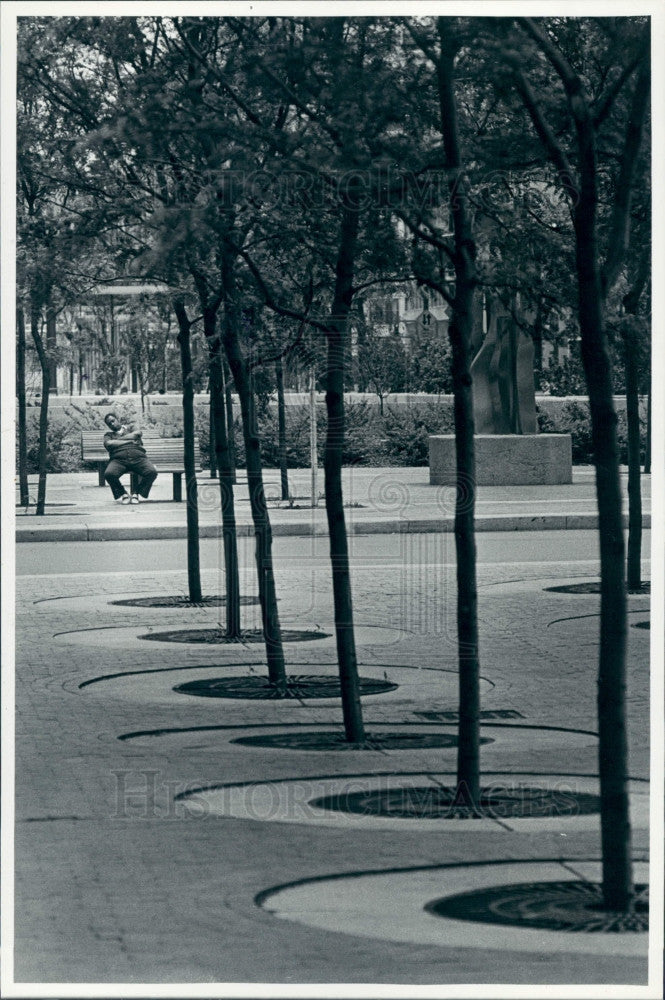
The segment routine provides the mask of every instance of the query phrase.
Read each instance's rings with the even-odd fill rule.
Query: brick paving
[[[644,959],[615,956],[610,943],[602,956],[522,952],[491,947],[456,949],[335,933],[277,919],[255,905],[255,894],[293,880],[359,871],[484,861],[599,857],[599,836],[596,830],[500,832],[482,829],[460,836],[450,827],[415,831],[307,825],[196,814],[174,798],[179,792],[209,783],[305,780],[311,776],[410,771],[446,772],[455,766],[455,750],[324,753],[240,747],[229,740],[264,727],[342,726],[338,704],[234,701],[171,696],[172,685],[197,676],[197,668],[219,667],[221,676],[233,663],[260,670],[261,648],[138,643],[133,636],[151,629],[214,626],[219,610],[112,607],[108,602],[117,597],[186,592],[186,574],[180,571],[109,573],[97,564],[86,573],[16,578],[16,897],[14,975],[17,983],[201,984],[280,983],[284,984],[643,983],[647,974]],[[594,730],[598,597],[546,593],[545,584],[596,576],[595,562],[482,565],[478,571],[484,709],[516,709],[524,717],[509,720],[511,743],[497,723],[482,730],[495,741],[482,748],[485,773],[596,774],[596,738],[563,730]],[[423,724],[421,712],[455,710],[454,573],[451,566],[418,564],[417,547],[399,549],[404,538],[389,536],[385,565],[356,563],[353,576],[360,668],[415,678],[407,692],[362,699],[366,726]],[[288,561],[276,569],[281,621],[285,627],[326,627],[331,621],[329,572],[320,560],[307,571]],[[630,775],[648,778],[649,631],[629,630],[629,695]],[[294,673],[336,662],[332,643],[289,645],[286,662]],[[131,732],[219,725],[229,728],[123,741],[117,737]],[[634,857],[647,859],[648,830],[634,830]],[[630,597],[631,619],[648,617],[648,597]],[[204,591],[220,592],[219,571],[204,571]],[[435,698],[423,672],[440,671],[441,691]],[[82,682],[124,672],[137,674],[80,688]],[[371,626],[391,630],[389,642],[372,641]],[[247,607],[243,619],[254,625],[257,610]]]

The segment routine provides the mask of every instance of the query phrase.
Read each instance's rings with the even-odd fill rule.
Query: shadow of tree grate
[[[250,630],[244,631],[237,637],[229,637],[222,628],[214,629],[199,629],[171,630],[160,632],[149,633],[138,636],[139,639],[154,641],[181,643],[220,644],[252,644],[265,642],[263,630]],[[304,642],[327,638],[330,634],[318,631],[293,630],[284,629],[281,633],[282,642]]]
[[[225,678],[201,679],[177,685],[172,689],[176,692],[200,697],[241,699],[316,699],[341,697],[339,676],[301,675],[287,677],[286,691],[281,691],[266,678],[254,676]],[[380,694],[398,689],[397,684],[382,680],[367,678],[359,678],[360,695]]]
[[[457,747],[457,736],[450,734],[424,733],[401,733],[367,734],[363,742],[349,742],[342,732],[302,732],[258,735],[236,738],[233,743],[248,746],[313,751],[402,750]],[[488,738],[481,738],[481,744],[495,742]]]
[[[636,885],[635,911],[628,913],[604,910],[602,903],[602,889],[599,884],[580,881],[556,881],[516,884],[493,887],[448,897],[427,904],[426,910],[440,917],[476,922],[517,926],[524,928],[585,933],[623,933],[646,932],[648,928],[648,884]]]
[[[583,583],[553,586],[544,588],[545,592],[561,593],[565,594],[598,595],[601,593],[601,586],[600,581],[589,581]],[[639,589],[630,589],[627,593],[634,594],[650,594],[650,582],[644,582]]]
[[[561,817],[595,813],[599,811],[600,801],[597,796],[583,793],[577,794],[535,787],[517,786],[511,788],[498,786],[482,790],[478,809],[457,801],[458,793],[456,787],[436,787],[429,785],[420,787],[405,786],[396,788],[337,793],[314,800],[310,804],[322,809],[356,814],[397,818],[442,819],[459,819],[490,818],[495,819]]]
[[[109,605],[120,606],[155,608],[171,608],[223,606],[226,599],[224,595],[204,595],[201,601],[193,602],[185,595],[172,595],[165,596],[125,599],[110,601]],[[239,597],[239,605],[258,605],[259,597]]]

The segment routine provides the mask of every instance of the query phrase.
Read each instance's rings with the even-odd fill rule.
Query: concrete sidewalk
[[[98,487],[95,473],[73,473],[48,476],[46,515],[41,518],[34,517],[34,508],[16,508],[17,542],[60,541],[74,542],[131,539],[170,539],[186,537],[186,505],[171,501],[171,474],[160,475],[148,501],[137,506],[117,506],[107,487]],[[353,467],[342,470],[348,533],[363,534],[402,532],[450,532],[454,527],[455,486],[430,486],[428,468],[379,468]],[[597,528],[594,469],[587,467],[575,467],[572,485],[544,486],[478,487],[476,502],[476,531],[511,531]],[[311,507],[311,478],[309,470],[290,470],[289,477],[292,502],[280,501],[279,470],[265,470],[265,490],[274,535],[317,535],[328,534],[323,496],[323,471],[318,474],[318,507]],[[218,482],[202,472],[197,478],[201,538],[221,537],[221,518]],[[246,475],[241,469],[235,491],[239,535],[253,534]],[[650,476],[642,476],[643,527],[650,527]],[[621,480],[626,512],[627,471],[623,468]],[[31,503],[36,493],[36,476],[30,477]]]

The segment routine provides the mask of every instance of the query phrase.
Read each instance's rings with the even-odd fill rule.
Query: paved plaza
[[[200,644],[195,635],[223,624],[223,607],[147,607],[113,602],[187,593],[184,505],[170,502],[170,477],[161,477],[148,504],[118,508],[90,473],[50,477],[45,518],[17,511],[15,933],[14,980],[30,996],[29,984],[77,983],[132,984],[189,984],[234,996],[232,984],[253,984],[250,995],[271,995],[266,984],[305,985],[313,996],[324,984],[394,986],[454,987],[459,984],[605,984],[620,987],[612,996],[647,996],[647,937],[646,933],[575,933],[499,920],[474,922],[445,913],[449,896],[550,882],[559,891],[599,879],[596,685],[599,596],[547,589],[598,579],[593,474],[576,468],[572,486],[480,488],[477,507],[483,788],[531,801],[542,793],[556,798],[557,808],[501,812],[484,819],[454,818],[441,807],[440,792],[456,780],[457,663],[452,489],[428,486],[426,469],[345,470],[359,673],[374,691],[361,698],[369,745],[353,750],[333,742],[342,729],[341,705],[335,696],[267,700],[251,697],[201,697],[182,687],[262,678],[266,668],[262,644]],[[310,640],[285,642],[288,674],[304,678],[335,677],[336,657],[324,509],[308,507],[309,473],[292,473],[293,505],[277,502],[277,473],[267,472],[281,625],[294,640],[302,629]],[[648,882],[649,814],[649,595],[629,596],[628,716],[635,881]],[[218,486],[200,475],[203,593],[224,594]],[[247,485],[238,483],[243,596],[256,595]],[[259,626],[258,608],[244,604],[243,628]],[[161,633],[194,630],[188,642],[169,642]],[[643,572],[649,580],[649,531],[645,532]],[[648,477],[644,477],[645,525],[649,524]],[[415,800],[440,806],[413,811]]]

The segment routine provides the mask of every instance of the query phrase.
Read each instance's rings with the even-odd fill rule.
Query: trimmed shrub
[[[445,434],[453,432],[453,416],[451,407],[433,403],[428,405],[410,406],[395,408],[387,406],[383,420],[385,439],[383,454],[387,465],[412,466],[427,466],[429,461],[429,446],[428,439],[431,434]]]

